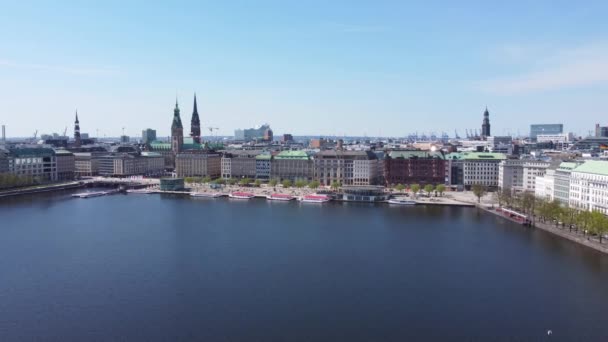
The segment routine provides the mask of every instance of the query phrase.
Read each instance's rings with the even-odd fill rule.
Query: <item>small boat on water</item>
[[[201,193],[193,192],[195,193],[190,193],[190,196],[194,197],[213,198],[221,197],[223,195],[220,193]]]
[[[127,193],[144,194],[149,194],[153,193],[153,191],[148,189],[129,189],[131,190],[126,190]]]
[[[72,197],[81,198],[86,198],[103,196],[107,194],[107,192],[86,192],[82,193],[72,194]]]
[[[328,196],[322,195],[304,195],[300,200],[301,202],[308,203],[323,203],[327,202],[331,200]]]
[[[236,199],[246,199],[248,200],[253,198],[256,196],[252,193],[240,192],[233,192],[229,194],[229,198]]]
[[[290,201],[295,199],[295,197],[290,195],[280,194],[277,193],[269,195],[267,197],[268,200],[287,201]]]
[[[412,200],[405,199],[401,198],[395,198],[388,200],[389,205],[390,204],[403,205],[416,205],[417,203],[416,201]]]

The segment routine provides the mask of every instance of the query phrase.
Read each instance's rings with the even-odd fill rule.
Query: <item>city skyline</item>
[[[83,131],[91,136],[119,136],[124,131],[134,137],[146,128],[156,129],[159,137],[168,136],[172,106],[177,92],[183,113],[191,114],[191,98],[196,91],[202,136],[209,136],[206,127],[220,127],[214,134],[230,137],[236,129],[269,123],[275,132],[298,135],[403,136],[413,132],[457,132],[463,137],[465,129],[480,129],[483,111],[488,106],[493,135],[528,133],[530,124],[564,123],[564,131],[584,136],[605,116],[608,106],[601,98],[608,88],[608,42],[603,38],[608,30],[600,14],[607,12],[608,4],[590,1],[584,6],[545,1],[529,5],[511,3],[506,7],[470,2],[457,8],[429,3],[425,5],[331,3],[235,5],[216,4],[138,5],[110,3],[85,8],[41,3],[33,9],[19,2],[5,5],[13,15],[0,23],[0,31],[15,33],[4,37],[0,53],[0,89],[4,103],[0,124],[6,125],[9,137],[30,136],[37,129],[41,133],[61,132],[72,125],[75,108],[79,111]]]

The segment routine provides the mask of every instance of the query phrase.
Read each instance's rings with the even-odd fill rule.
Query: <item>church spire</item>
[[[191,131],[190,135],[195,143],[200,143],[201,141],[200,137],[201,133],[200,120],[198,112],[197,105],[196,93],[194,94],[194,98],[193,111],[191,121]]]
[[[81,145],[81,139],[79,123],[78,114],[76,109],[75,117],[74,128],[74,139],[76,147],[80,147]]]
[[[175,154],[181,152],[183,144],[183,128],[180,115],[180,111],[176,97],[176,105],[174,111],[174,115],[171,128],[171,134],[172,152]]]
[[[180,110],[178,104],[177,97],[176,99],[176,103],[174,111],[174,115],[172,125],[172,130],[176,128],[183,128],[180,115]]]
[[[491,135],[490,131],[489,112],[486,105],[486,108],[483,115],[482,130],[481,138],[485,140],[485,138]]]

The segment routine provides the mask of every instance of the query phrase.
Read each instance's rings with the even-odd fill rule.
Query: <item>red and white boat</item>
[[[295,197],[290,195],[280,194],[277,193],[269,195],[267,197],[268,200],[287,201],[290,201],[295,199]]]
[[[324,203],[330,201],[331,199],[330,197],[323,195],[304,195],[300,200],[301,202],[310,203]]]
[[[256,196],[252,193],[242,192],[233,192],[229,194],[229,198],[238,199],[251,199],[255,197]]]

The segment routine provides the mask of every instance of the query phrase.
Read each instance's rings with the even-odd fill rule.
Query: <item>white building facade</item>
[[[571,173],[570,180],[569,205],[574,208],[591,211],[597,210],[608,216],[608,161],[602,161],[590,160],[573,169]]]
[[[548,201],[554,201],[554,188],[555,174],[555,170],[548,169],[544,176],[539,176],[535,178],[535,187],[534,192],[536,197],[545,199]]]
[[[506,160],[500,163],[499,172],[499,188],[504,189],[510,189],[513,191],[519,192],[526,191],[535,192],[536,184],[536,177],[541,177],[545,175],[546,171],[550,164],[549,162],[530,160]]]

